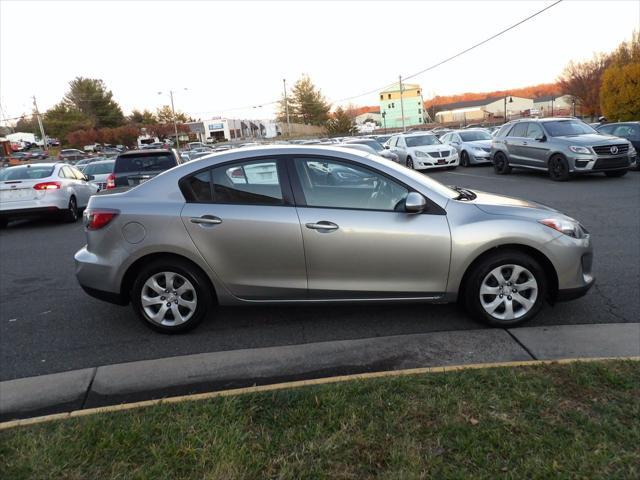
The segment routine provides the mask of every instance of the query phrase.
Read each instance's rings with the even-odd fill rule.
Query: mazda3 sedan
[[[440,184],[427,176],[375,155],[337,147],[280,145],[248,148],[213,154],[171,169],[124,193],[103,193],[92,197],[84,216],[88,244],[75,254],[77,279],[88,295],[120,304],[131,303],[139,318],[152,328],[170,333],[188,330],[215,312],[215,305],[249,305],[380,302],[462,302],[474,318],[496,326],[513,326],[534,318],[544,303],[581,297],[593,285],[591,236],[577,221],[547,207],[532,202]]]

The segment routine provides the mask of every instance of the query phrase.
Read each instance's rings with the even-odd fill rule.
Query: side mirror
[[[91,181],[95,179],[95,176],[93,175],[85,175],[86,182],[87,181]]]
[[[385,144],[386,145],[383,145],[385,149],[388,149],[386,150],[390,149],[390,146]]]
[[[544,135],[540,135],[542,136],[538,136],[533,139],[536,141],[542,142],[546,141],[546,136]]]
[[[409,213],[420,213],[425,210],[426,204],[426,199],[420,193],[414,192],[410,192],[407,196],[405,200],[405,211]]]

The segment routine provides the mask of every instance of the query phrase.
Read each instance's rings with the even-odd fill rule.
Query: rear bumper
[[[96,289],[80,284],[81,288],[89,295],[97,299],[108,302],[114,304],[124,306],[128,304],[130,301],[120,294]]]
[[[19,209],[4,209],[0,210],[0,218],[16,218],[31,217],[49,215],[55,215],[59,214],[63,210],[55,206],[48,206],[46,207],[18,208]]]

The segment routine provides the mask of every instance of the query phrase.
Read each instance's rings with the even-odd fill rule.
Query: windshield
[[[418,136],[409,136],[405,137],[406,142],[408,147],[413,147],[433,145],[439,144],[441,143],[437,137],[433,135],[420,135]]]
[[[475,131],[461,132],[459,134],[463,142],[468,142],[482,140],[491,140],[492,138],[488,132],[480,130]]]
[[[90,164],[84,168],[83,172],[88,175],[98,175],[109,174],[113,172],[115,161],[114,162],[96,163]]]
[[[563,120],[559,121],[555,121],[545,122],[544,125],[550,136],[556,137],[559,136],[572,136],[586,134],[592,134],[597,133],[593,128],[583,122],[576,120]]]
[[[10,167],[1,171],[0,172],[0,181],[24,180],[39,179],[46,178],[52,175],[54,168],[53,166],[18,166],[16,167]]]

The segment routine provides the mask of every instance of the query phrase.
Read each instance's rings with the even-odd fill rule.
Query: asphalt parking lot
[[[0,380],[4,380],[108,364],[197,353],[415,333],[479,328],[457,305],[267,307],[221,308],[214,317],[186,335],[168,336],[155,333],[140,323],[129,308],[110,305],[88,297],[79,287],[74,276],[73,253],[85,243],[81,223],[70,225],[46,220],[16,221],[0,233]],[[519,172],[508,176],[496,176],[488,166],[429,174],[441,182],[538,201],[579,219],[593,235],[595,250],[594,268],[597,279],[596,286],[582,299],[545,308],[529,326],[545,325],[628,322],[638,322],[640,308],[640,172],[631,172],[623,178],[606,178],[601,175],[577,178],[567,183],[552,182],[544,174]]]

